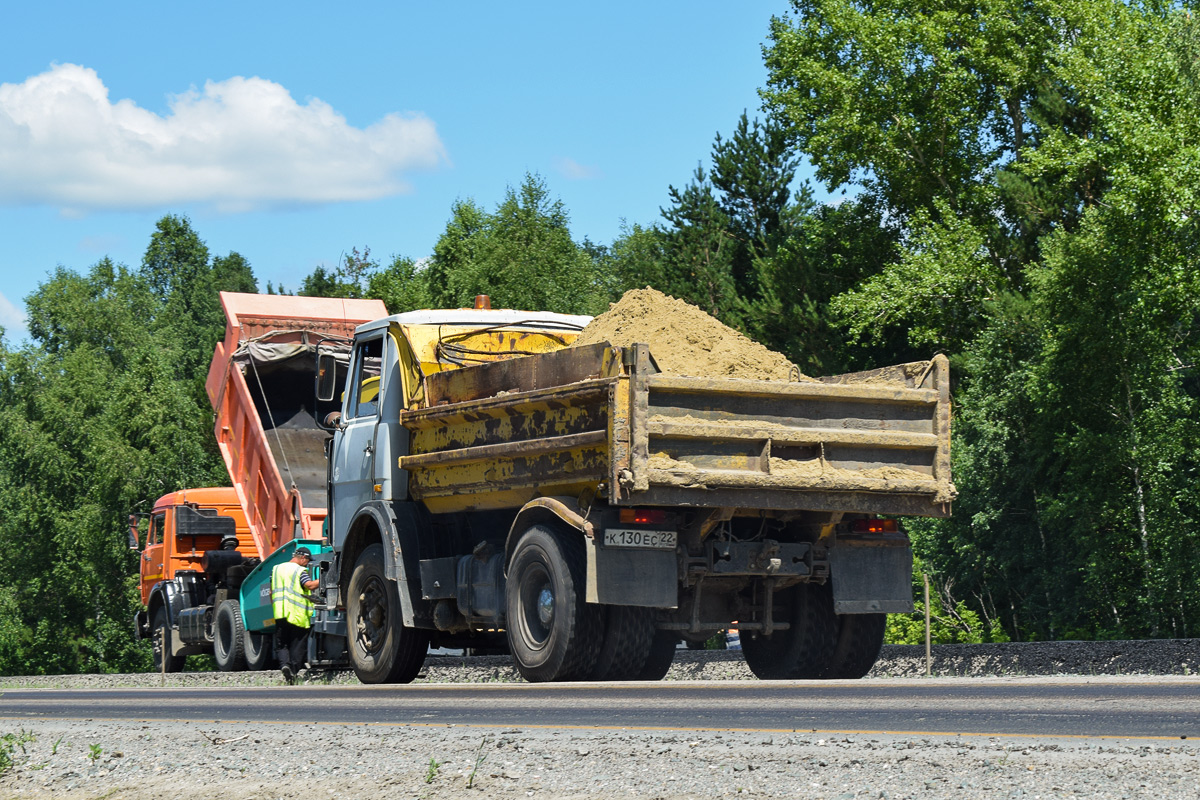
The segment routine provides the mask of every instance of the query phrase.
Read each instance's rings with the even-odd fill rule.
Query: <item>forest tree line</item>
[[[660,219],[631,225],[606,245],[572,236],[568,211],[539,176],[527,175],[491,210],[468,199],[454,204],[432,254],[377,259],[366,246],[285,286],[262,286],[238,253],[212,254],[187,218],[171,214],[158,221],[140,266],[101,261],[82,271],[58,267],[27,299],[29,341],[19,346],[0,338],[0,674],[146,669],[150,650],[133,639],[138,563],[127,547],[125,517],[172,489],[228,482],[211,437],[212,413],[202,387],[214,345],[224,331],[218,290],[380,298],[392,313],[423,307],[460,307],[487,293],[497,306],[597,314],[627,289],[650,286],[689,301],[819,376],[948,354],[954,374],[954,473],[960,495],[949,520],[906,520],[921,571],[932,576],[940,638],[951,640],[1188,637],[1200,634],[1198,356],[1200,352],[1200,31],[1186,4],[1105,0],[795,0],[791,13],[769,20],[761,112],[730,121],[692,175],[665,190]],[[796,172],[804,159],[838,203],[820,203]],[[898,641],[916,636],[914,620],[898,616],[889,632]]]

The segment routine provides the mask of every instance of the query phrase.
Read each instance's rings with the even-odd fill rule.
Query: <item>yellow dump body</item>
[[[814,510],[946,517],[955,492],[949,476],[950,413],[946,357],[812,382],[784,382],[674,376],[657,373],[648,344],[623,348],[597,344],[425,375],[401,421],[410,434],[409,452],[398,465],[409,472],[409,493],[434,512],[516,508],[539,496],[586,496],[592,492],[617,505],[687,506],[778,511]]]

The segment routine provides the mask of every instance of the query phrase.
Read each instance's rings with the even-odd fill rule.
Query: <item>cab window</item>
[[[154,514],[151,518],[149,535],[147,540],[149,545],[161,544],[163,540],[162,535],[165,519],[165,513]]]
[[[383,337],[378,337],[361,343],[356,347],[354,372],[350,385],[353,392],[347,411],[347,416],[353,419],[378,415],[381,390],[381,371],[383,356]]]

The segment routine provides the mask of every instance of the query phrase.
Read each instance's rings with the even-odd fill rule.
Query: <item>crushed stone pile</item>
[[[582,332],[574,344],[580,346],[607,342],[618,347],[646,342],[659,368],[665,373],[695,377],[712,377],[778,380],[809,380],[785,357],[746,337],[693,305],[650,288],[629,291],[605,313],[595,318]]]

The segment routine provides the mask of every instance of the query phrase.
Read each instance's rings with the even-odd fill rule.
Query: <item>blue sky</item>
[[[316,3],[99,4],[75,3],[8,4],[0,66],[0,320],[10,342],[23,338],[22,301],[58,265],[82,272],[104,256],[137,267],[156,220],[166,213],[186,214],[215,255],[238,251],[250,261],[264,291],[268,281],[293,288],[317,265],[331,266],[351,247],[369,247],[376,258],[429,256],[456,199],[471,198],[490,209],[529,172],[539,173],[570,212],[574,238],[608,243],[619,234],[622,222],[649,224],[658,219],[669,185],[683,186],[708,155],[715,133],[730,133],[743,109],[756,114],[765,75],[761,52],[771,16],[786,12],[785,0],[645,1],[634,3],[359,3],[346,12]]]

